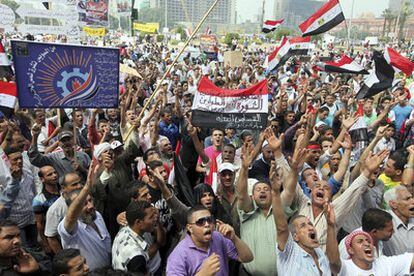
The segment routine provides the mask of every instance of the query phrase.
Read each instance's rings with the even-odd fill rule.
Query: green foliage
[[[277,41],[281,39],[284,36],[289,36],[294,33],[293,32],[291,29],[285,28],[280,28],[273,32],[266,34],[266,38],[270,40],[273,39]]]
[[[162,42],[164,39],[164,35],[160,34],[156,36],[156,41],[158,42]]]
[[[180,34],[181,34],[181,40],[185,40],[187,39],[187,35],[185,31],[183,26],[178,26],[175,32],[175,33]]]
[[[168,42],[170,42],[170,44],[175,46],[178,45],[179,41],[175,39],[172,39]]]
[[[232,41],[235,37],[238,41],[240,37],[238,33],[227,33],[224,38],[223,41],[223,43],[228,44],[226,45],[231,46],[232,42]]]

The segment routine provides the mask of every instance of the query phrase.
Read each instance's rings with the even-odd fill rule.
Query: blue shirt
[[[404,106],[400,106],[398,103],[392,110],[395,114],[395,119],[396,131],[398,132],[401,128],[405,120],[408,119],[412,110],[412,107],[408,105]]]
[[[82,256],[85,257],[87,265],[88,265],[91,271],[96,269],[105,267],[111,265],[111,239],[103,219],[100,213],[96,212],[97,217],[94,221],[101,235],[100,237],[97,231],[90,226],[78,220],[73,233],[68,233],[65,228],[64,224],[66,217],[58,224],[58,232],[61,238],[63,248],[74,248],[79,249]]]
[[[176,144],[179,137],[179,130],[177,126],[173,123],[172,123],[168,125],[163,121],[161,121],[159,125],[159,135],[161,135],[166,136],[169,140],[172,146],[173,150],[175,150]]]

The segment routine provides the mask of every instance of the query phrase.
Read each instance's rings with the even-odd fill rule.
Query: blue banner
[[[12,48],[19,102],[19,106],[23,108],[44,107],[54,107],[71,108],[75,107],[86,108],[107,108],[118,107],[119,73],[119,50],[115,48],[106,48],[49,43],[43,43],[24,41],[12,41]]]

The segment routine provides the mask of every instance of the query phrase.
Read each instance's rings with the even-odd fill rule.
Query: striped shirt
[[[316,248],[315,252],[318,258],[319,270],[312,256],[308,253],[303,250],[293,239],[290,232],[284,251],[280,251],[279,248],[276,248],[277,252],[277,267],[278,275],[293,275],[320,276],[319,268],[322,272],[322,276],[331,276],[331,273],[328,259],[324,253],[321,248]]]
[[[14,200],[10,212],[9,219],[18,223],[19,228],[35,223],[34,219],[34,215],[32,207],[32,203],[34,198],[36,194],[36,189],[33,176],[29,170],[23,165],[23,172],[21,180],[19,186],[19,191],[16,198]]]

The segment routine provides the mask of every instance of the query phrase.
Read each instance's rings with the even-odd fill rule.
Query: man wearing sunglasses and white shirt
[[[236,236],[233,228],[229,225],[225,224],[219,220],[215,221],[208,209],[201,205],[197,205],[189,210],[187,214],[186,237],[177,246],[168,258],[166,273],[168,275],[206,275],[227,276],[229,272],[228,259],[238,260],[243,263],[249,262],[253,260],[253,254],[247,245],[240,238]]]

